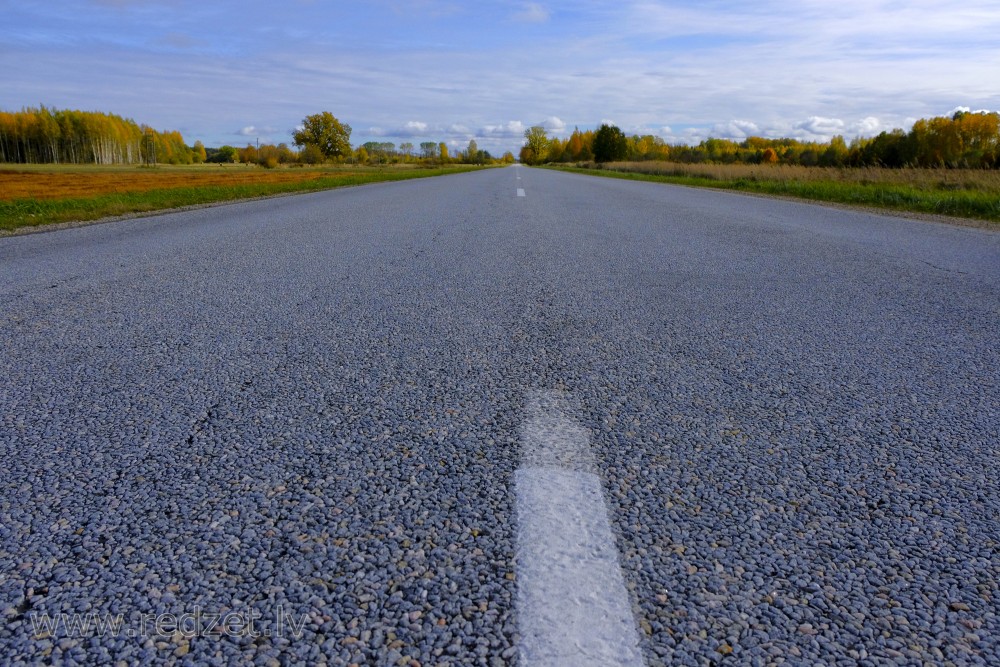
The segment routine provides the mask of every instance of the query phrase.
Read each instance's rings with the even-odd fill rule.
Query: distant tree
[[[665,160],[669,158],[669,148],[660,137],[653,135],[645,135],[641,136],[633,136],[629,143],[629,159],[638,160]]]
[[[449,152],[446,142],[439,142],[439,152],[440,158],[443,162],[449,160]]]
[[[848,148],[842,135],[836,135],[831,140],[830,144],[821,156],[819,164],[822,166],[838,167],[843,165],[848,154]]]
[[[557,137],[549,138],[549,142],[546,154],[548,162],[561,162],[568,140],[566,141],[562,140]]]
[[[526,142],[527,154],[522,150],[522,161],[531,164],[539,163],[544,160],[549,148],[549,140],[543,126],[534,126],[525,131],[524,135]]]
[[[279,143],[276,148],[277,155],[280,163],[289,163],[295,161],[295,156],[286,143]]]
[[[395,144],[391,142],[383,142],[369,141],[362,145],[372,159],[380,163],[386,162],[391,156],[395,155],[396,151]]]
[[[24,108],[17,112],[0,111],[0,162],[29,163],[55,163],[134,164],[154,161],[181,164],[194,161],[194,149],[187,146],[179,132],[159,132],[150,127],[113,114],[41,108]]]
[[[224,145],[215,151],[208,161],[219,163],[235,163],[238,159],[238,151],[234,146]]]
[[[594,159],[600,163],[624,160],[628,150],[628,141],[624,134],[617,126],[602,124],[595,135],[593,145]]]
[[[568,141],[566,150],[568,150],[570,154],[571,160],[580,160],[584,149],[582,135],[577,127],[575,129]]]
[[[325,161],[325,157],[318,147],[310,145],[307,145],[300,150],[298,154],[298,162],[302,164],[307,164],[311,165],[320,164]]]
[[[501,161],[505,164],[510,164],[515,162],[515,159],[513,153],[507,150],[502,156]]]
[[[430,141],[420,143],[421,153],[422,157],[426,159],[432,159],[437,157],[438,153],[438,143],[431,141]]]
[[[890,132],[881,132],[866,145],[864,152],[866,164],[884,167],[895,168],[902,167],[907,163],[909,138],[903,130],[898,128]],[[943,166],[949,163],[954,154],[948,152],[948,148],[934,152],[933,159],[927,166]]]
[[[404,156],[408,158],[412,155],[414,148],[414,144],[410,142],[405,142],[400,144],[399,150]]]
[[[277,146],[270,144],[260,145],[257,151],[257,164],[266,168],[274,168],[283,162],[288,162],[285,156],[285,152],[290,153],[284,144]]]
[[[762,152],[761,157],[761,162],[765,164],[776,164],[779,159],[776,151],[772,147],[768,147]]]
[[[315,145],[328,158],[344,157],[351,154],[350,137],[352,130],[350,126],[341,122],[329,112],[324,112],[308,116],[303,120],[302,129],[293,133],[294,145],[301,146]]]
[[[466,153],[466,161],[469,163],[477,163],[479,156],[479,150],[476,142],[473,138],[469,143]]]
[[[206,150],[204,144],[199,140],[194,143],[192,150],[192,155],[194,163],[199,164],[204,163],[207,158]]]
[[[238,150],[239,161],[246,164],[252,164],[258,162],[258,151],[253,144],[248,144],[246,147]]]

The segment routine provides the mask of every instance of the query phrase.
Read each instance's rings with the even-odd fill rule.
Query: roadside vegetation
[[[403,165],[380,167],[352,165],[264,170],[246,165],[161,166],[153,168],[120,166],[116,167],[34,165],[12,168],[0,167],[0,232],[60,222],[94,220],[107,217],[151,212],[166,209],[290,193],[308,192],[340,187],[451,174],[478,168],[470,165]]]
[[[616,163],[550,166],[554,168],[583,174],[702,187],[716,188],[844,204],[986,220],[1000,223],[1000,170],[880,168],[809,168],[800,166],[687,164],[664,162],[622,162]]]
[[[526,131],[520,161],[590,174],[718,188],[916,212],[1000,221],[1000,113],[957,113],[952,116],[918,120],[908,133],[898,129],[869,138],[856,138],[849,144],[839,135],[825,143],[800,141],[795,139],[750,137],[742,141],[709,138],[695,146],[670,146],[656,136],[627,136],[617,127],[605,124],[595,131],[575,129],[568,138],[548,137],[543,127],[533,127]]]
[[[445,142],[424,142],[417,148],[412,143],[370,142],[354,147],[350,144],[351,128],[327,111],[307,116],[293,136],[295,149],[286,144],[206,147],[199,141],[188,147],[179,131],[159,131],[113,114],[51,109],[42,107],[0,114],[0,231],[60,222],[90,220],[214,202],[449,174],[489,165],[514,163],[512,152],[497,158],[478,148],[475,140],[452,156]]]
[[[776,164],[809,167],[848,167],[990,169],[1000,168],[1000,113],[970,113],[958,111],[953,116],[917,120],[909,132],[897,129],[870,137],[856,137],[848,144],[842,136],[835,136],[828,142],[809,142],[791,138],[748,137],[742,141],[709,138],[696,145],[669,145],[661,138],[653,135],[627,136],[616,126],[604,124],[597,130],[575,130],[568,138],[548,137],[544,127],[532,127],[525,131],[525,143],[520,152],[520,160],[527,164],[635,161],[667,161],[686,164]]]
[[[353,148],[350,142],[352,128],[327,111],[307,116],[293,136],[295,146],[249,143],[243,148],[226,145],[211,149],[198,140],[188,147],[179,131],[160,131],[114,114],[52,109],[43,106],[14,112],[0,111],[0,163],[17,164],[133,165],[250,164],[271,168],[282,166],[333,164],[366,165],[409,164],[441,166],[456,164],[488,165],[515,162],[514,155],[510,152],[498,157],[478,148],[473,139],[465,149],[452,155],[445,142],[423,142],[418,147],[411,143],[368,142]]]

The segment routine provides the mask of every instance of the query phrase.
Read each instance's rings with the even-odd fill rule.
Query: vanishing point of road
[[[242,203],[0,240],[0,661],[12,664],[223,664],[538,665],[997,664],[1000,635],[1000,233],[780,200],[515,167]]]

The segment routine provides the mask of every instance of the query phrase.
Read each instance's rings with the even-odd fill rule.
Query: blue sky
[[[291,142],[291,132],[305,115],[327,110],[352,126],[354,145],[372,139],[399,142],[444,141],[463,149],[471,138],[493,153],[520,148],[524,129],[539,123],[560,136],[610,120],[629,133],[655,133],[671,143],[695,143],[709,136],[739,139],[749,135],[790,136],[811,140],[869,135],[959,108],[1000,110],[1000,1],[966,0],[960,3],[925,0],[700,0],[615,0],[461,1],[451,0],[49,0],[0,0],[0,109],[39,105],[113,112],[162,129],[179,129],[190,144],[199,139],[207,145]]]

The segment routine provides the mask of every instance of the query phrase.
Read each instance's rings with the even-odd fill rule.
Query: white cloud
[[[706,139],[709,134],[704,128],[690,127],[684,129],[679,136],[667,138],[668,143],[676,144],[697,145]]]
[[[823,137],[828,137],[843,132],[845,125],[843,120],[835,118],[829,118],[817,116],[813,116],[805,120],[794,124],[792,128],[802,131],[807,134]]]
[[[878,133],[881,129],[882,125],[878,118],[870,116],[854,122],[849,126],[849,130],[852,136],[872,136]],[[909,121],[908,125],[912,125],[913,121]]]
[[[547,131],[553,133],[561,133],[565,131],[567,125],[559,117],[551,116],[538,123]]]
[[[953,117],[957,112],[976,114],[984,114],[995,113],[987,109],[978,109],[973,111],[970,107],[966,106],[957,106],[950,111],[945,114],[949,117]]]
[[[715,124],[712,129],[712,137],[731,139],[744,139],[749,136],[760,135],[760,129],[756,123],[745,120],[733,120],[726,123]]]
[[[525,130],[527,129],[521,121],[508,121],[507,123],[499,125],[488,125],[483,127],[479,132],[479,136],[497,138],[523,138]]]
[[[432,127],[426,122],[410,120],[406,122],[401,126],[393,128],[385,128],[376,126],[368,128],[368,134],[372,136],[381,137],[389,137],[408,138],[425,137],[434,132]]]
[[[238,136],[255,137],[263,137],[272,135],[278,133],[278,130],[272,127],[259,127],[252,125],[248,125],[233,133]],[[303,129],[299,125],[296,129]]]
[[[551,14],[549,10],[539,3],[533,2],[527,2],[522,5],[522,9],[513,15],[516,21],[528,23],[544,23],[548,21]]]

